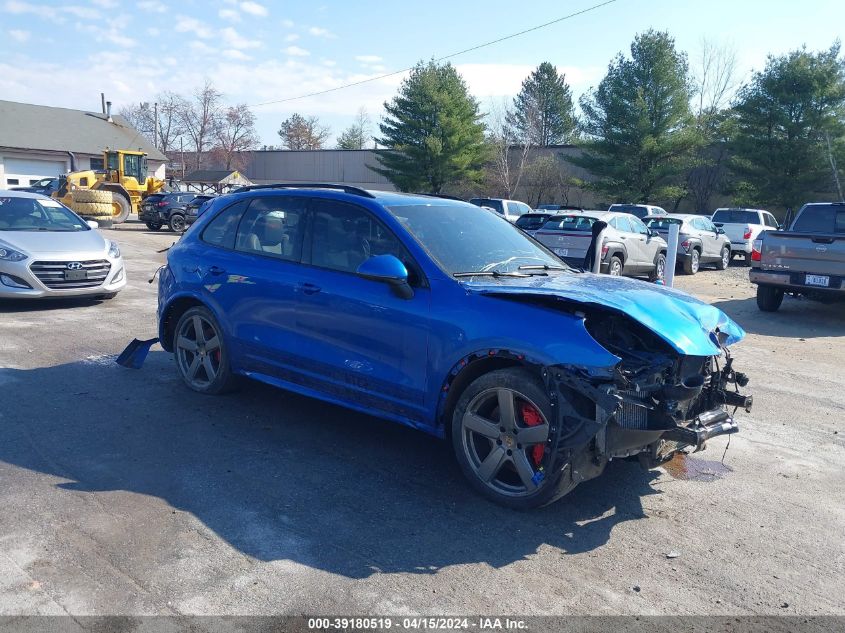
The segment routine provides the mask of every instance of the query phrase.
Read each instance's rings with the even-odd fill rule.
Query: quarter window
[[[232,249],[235,245],[238,225],[244,212],[249,204],[249,200],[241,200],[225,209],[214,218],[204,230],[201,237],[204,242],[218,247]]]
[[[297,262],[301,260],[307,203],[303,198],[284,196],[273,196],[253,199],[238,228],[235,246],[236,250]]]

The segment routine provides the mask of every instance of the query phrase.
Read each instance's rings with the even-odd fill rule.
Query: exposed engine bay
[[[622,360],[614,368],[612,376],[602,377],[590,376],[581,368],[571,365],[550,368],[546,378],[550,393],[555,394],[559,425],[552,429],[551,469],[568,468],[573,485],[598,475],[610,459],[637,456],[644,467],[650,468],[665,462],[682,450],[703,451],[709,438],[738,432],[738,427],[731,414],[739,407],[750,412],[752,397],[741,394],[739,390],[748,384],[748,377],[733,369],[733,360],[719,331],[711,332],[711,339],[723,352],[713,356],[689,356],[680,354],[647,328],[623,314],[595,308],[582,313],[587,331],[604,348]]]

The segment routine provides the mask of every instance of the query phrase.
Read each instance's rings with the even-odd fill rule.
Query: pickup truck
[[[731,258],[739,255],[743,257],[745,265],[749,265],[751,260],[752,243],[762,231],[779,228],[779,224],[772,214],[765,210],[741,208],[719,208],[714,213],[711,220],[717,227],[723,229],[731,243]]]
[[[757,285],[757,304],[760,310],[770,312],[778,310],[785,294],[823,301],[845,299],[845,202],[839,203],[811,203],[803,206],[787,230],[768,230],[760,234],[752,243],[750,281]]]

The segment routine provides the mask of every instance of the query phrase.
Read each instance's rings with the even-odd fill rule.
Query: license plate
[[[83,270],[68,270],[64,272],[64,276],[65,280],[74,281],[83,280],[87,280],[87,271]]]
[[[565,257],[568,256],[568,249],[556,249],[558,248],[554,249],[555,254],[556,254],[561,257]]]
[[[805,276],[805,284],[813,286],[828,287],[830,283],[830,279],[829,276],[817,275],[811,275],[809,274]]]

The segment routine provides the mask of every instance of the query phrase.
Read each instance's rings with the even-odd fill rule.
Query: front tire
[[[120,194],[113,194],[113,213],[112,220],[115,225],[126,221],[131,211],[131,205],[129,200]]]
[[[567,491],[560,485],[564,479],[562,470],[553,475],[540,472],[539,467],[544,459],[553,414],[551,404],[540,380],[536,375],[524,368],[508,368],[494,371],[481,376],[471,383],[461,395],[452,417],[452,443],[458,463],[472,487],[488,499],[500,505],[515,509],[530,509],[550,503]]]
[[[731,249],[728,247],[724,247],[721,252],[720,259],[717,263],[717,270],[726,270],[730,264],[731,258]]]
[[[213,314],[202,305],[188,309],[177,322],[173,343],[173,348],[179,375],[189,389],[202,393],[215,395],[225,393],[236,386],[236,378],[230,370],[228,352],[221,329]]]
[[[761,311],[768,312],[776,312],[780,307],[784,297],[784,291],[776,287],[764,285],[758,285],[757,290],[756,299],[758,307]]]

